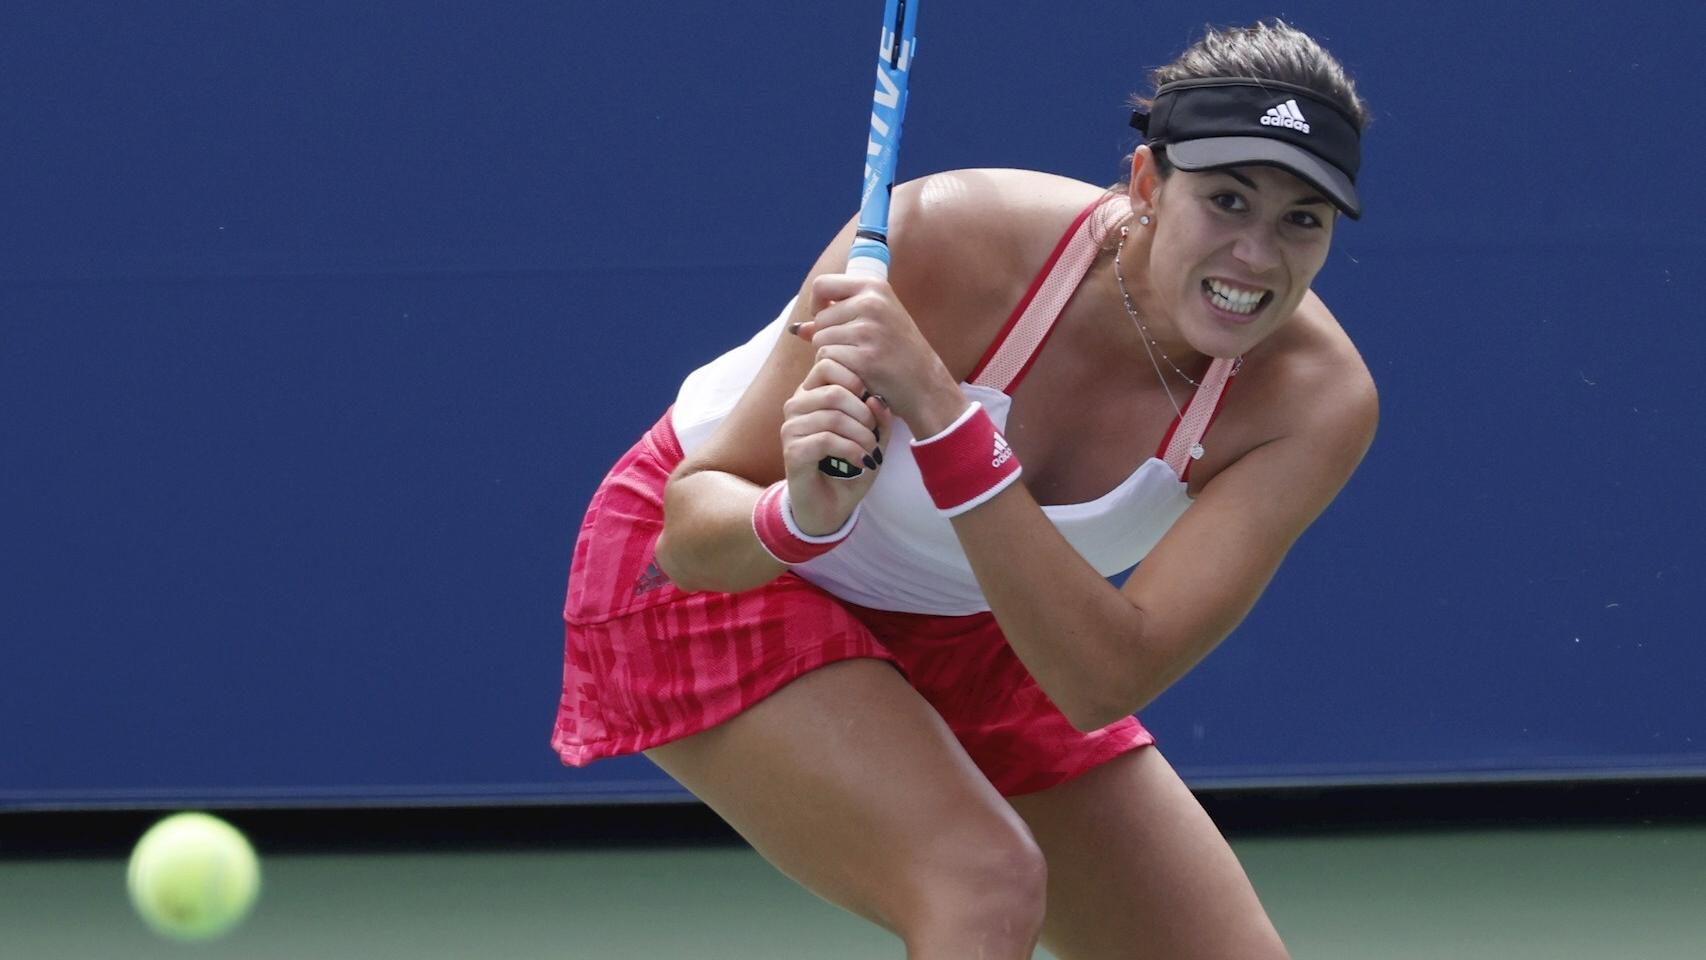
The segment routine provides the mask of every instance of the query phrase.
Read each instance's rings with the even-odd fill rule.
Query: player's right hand
[[[892,415],[882,399],[868,392],[860,378],[834,359],[819,359],[794,393],[784,404],[781,436],[783,459],[795,521],[806,534],[822,537],[842,527],[879,474],[883,448],[891,433]],[[832,478],[819,470],[819,462],[827,457],[835,457],[863,467],[863,474],[853,479]]]

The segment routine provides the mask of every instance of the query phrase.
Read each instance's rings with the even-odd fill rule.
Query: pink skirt
[[[667,414],[617,463],[593,497],[575,547],[565,610],[564,683],[551,744],[566,764],[580,767],[604,757],[643,751],[718,725],[815,667],[857,656],[888,661],[939,712],[973,761],[1003,795],[1013,796],[1053,787],[1131,750],[1151,745],[1154,738],[1132,717],[1088,733],[1076,730],[1045,695],[1009,647],[992,615],[936,616],[880,611],[847,604],[791,573],[741,594],[681,591],[657,568],[652,554],[662,526],[663,484],[683,456]]]

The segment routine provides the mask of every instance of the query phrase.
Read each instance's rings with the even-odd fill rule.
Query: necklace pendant
[[[1189,450],[1189,455],[1192,460],[1198,460],[1202,459],[1205,453],[1205,449],[1201,443],[1194,443]]]

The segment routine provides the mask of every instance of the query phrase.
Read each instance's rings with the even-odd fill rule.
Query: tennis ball
[[[172,815],[153,825],[139,840],[129,860],[127,882],[130,899],[141,918],[157,933],[179,940],[205,940],[220,936],[240,922],[252,907],[260,888],[259,864],[253,848],[241,833],[225,821],[208,814],[191,812]]]

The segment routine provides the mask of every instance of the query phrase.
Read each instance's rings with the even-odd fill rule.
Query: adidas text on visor
[[[1319,189],[1351,219],[1361,218],[1361,203],[1354,184],[1360,164],[1360,135],[1351,119],[1307,88],[1284,82],[1239,78],[1190,79],[1166,84],[1159,89],[1148,113],[1134,112],[1131,125],[1143,132],[1151,145],[1165,147],[1168,160],[1180,170],[1201,171],[1248,165],[1268,165],[1285,169]]]

